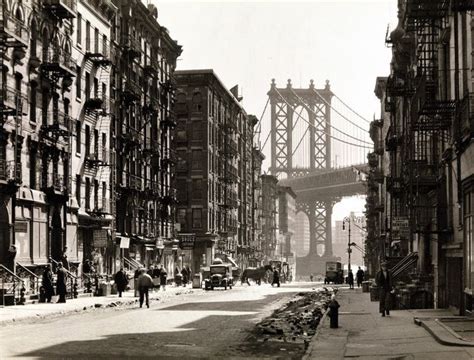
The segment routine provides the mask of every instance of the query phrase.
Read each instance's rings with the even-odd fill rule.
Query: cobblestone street
[[[238,286],[226,291],[220,290],[209,291],[197,290],[168,298],[164,301],[152,301],[150,309],[134,307],[126,309],[107,308],[50,319],[38,320],[33,324],[24,323],[13,325],[6,325],[1,330],[0,348],[4,357],[30,357],[47,359],[54,358],[112,358],[158,356],[162,358],[171,357],[192,358],[240,357],[268,357],[268,345],[248,343],[249,336],[255,325],[285,303],[298,292],[312,289],[311,284],[301,283],[272,288],[267,284],[260,286]],[[291,351],[291,347],[277,345],[282,358],[293,357],[286,351]],[[273,353],[272,357],[279,356]]]

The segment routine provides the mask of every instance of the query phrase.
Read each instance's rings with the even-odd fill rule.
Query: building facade
[[[112,38],[120,50],[115,67],[112,68],[111,85],[112,89],[111,104],[111,112],[114,167],[112,178],[115,185],[115,222],[118,241],[115,245],[116,253],[122,252],[124,257],[146,265],[162,263],[170,275],[173,271],[178,260],[178,241],[174,233],[176,192],[172,180],[176,158],[171,148],[175,119],[171,109],[174,98],[175,82],[173,76],[177,58],[181,53],[181,48],[170,36],[168,30],[157,22],[157,9],[152,5],[146,6],[140,1],[129,1],[116,1],[119,11],[114,24]]]
[[[261,176],[262,180],[262,235],[263,237],[262,248],[264,256],[264,263],[268,264],[270,260],[275,259],[277,245],[278,223],[278,180],[275,176],[265,174]]]
[[[378,180],[384,187],[379,187],[379,191],[386,189],[386,199],[381,216],[379,229],[368,219],[369,232],[380,235],[377,248],[369,241],[374,266],[382,259],[401,258],[412,279],[417,279],[415,288],[421,296],[413,297],[410,306],[457,307],[461,313],[472,312],[474,279],[472,221],[472,181],[474,170],[472,139],[473,130],[472,91],[472,43],[471,12],[474,8],[470,2],[460,1],[449,2],[437,1],[406,0],[398,2],[399,24],[386,41],[392,48],[393,56],[390,75],[385,85],[379,80],[376,92],[385,107],[381,124],[376,124],[377,130],[374,135],[384,148],[379,155],[388,154],[388,169],[380,163],[380,158],[368,158],[384,172]]]
[[[44,265],[61,261],[66,262],[72,275],[81,275],[83,261],[92,264],[98,273],[111,273],[125,261],[136,266],[162,261],[171,269],[177,257],[177,242],[174,237],[174,210],[175,192],[172,181],[175,158],[170,148],[173,135],[174,119],[171,108],[174,97],[173,73],[181,48],[170,36],[167,29],[158,24],[156,7],[143,5],[140,0],[96,2],[79,0],[35,1],[15,1],[3,0],[0,32],[2,68],[0,110],[0,260],[3,273],[10,271],[26,278],[41,272]]]
[[[176,181],[178,193],[177,218],[182,233],[194,237],[193,258],[193,268],[197,271],[200,267],[209,265],[215,256],[230,257],[237,260],[238,266],[245,267],[249,263],[252,240],[256,236],[252,224],[255,199],[253,173],[261,167],[261,162],[252,163],[253,139],[255,119],[247,115],[240,103],[236,88],[229,91],[212,70],[176,71],[177,91],[175,109],[177,120],[176,134],[173,147],[177,153]]]

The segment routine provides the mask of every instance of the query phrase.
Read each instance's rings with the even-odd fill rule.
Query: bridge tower
[[[331,164],[331,135],[330,121],[332,92],[328,80],[323,89],[315,89],[313,80],[311,80],[308,88],[293,88],[290,78],[285,88],[278,88],[273,78],[268,94],[271,107],[271,162],[270,173],[280,179],[289,179],[306,175],[313,172],[330,170]],[[308,255],[297,259],[296,271],[300,275],[308,275],[312,273],[323,273],[325,261],[334,260],[332,249],[332,209],[334,204],[338,199],[329,196],[318,198],[296,198],[297,211],[305,213],[308,217],[310,234],[310,247]],[[303,136],[307,136],[305,151],[309,154],[309,161],[303,166],[295,166],[294,151],[295,147],[293,130],[297,121],[307,121],[307,130]],[[318,255],[317,245],[324,244],[325,251],[322,256]],[[305,115],[301,116],[294,110],[300,106],[306,111]]]

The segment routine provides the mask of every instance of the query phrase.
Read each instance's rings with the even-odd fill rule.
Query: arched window
[[[42,41],[43,57],[43,61],[47,61],[48,57],[49,43],[49,33],[47,29],[48,28],[44,28],[42,34]]]
[[[37,28],[38,28],[36,20],[33,19],[30,26],[31,31],[30,42],[30,55],[32,58],[36,58],[37,56]]]
[[[20,5],[19,4],[16,8],[15,13],[15,18],[20,21],[23,22],[24,20],[24,14],[22,9]]]

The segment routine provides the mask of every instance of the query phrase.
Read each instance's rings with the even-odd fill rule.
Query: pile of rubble
[[[299,293],[283,307],[277,310],[269,317],[258,324],[255,331],[258,341],[267,342],[266,341],[299,344],[304,345],[305,348],[315,333],[320,320],[327,307],[333,293],[332,289],[328,288],[322,288],[311,292]]]

